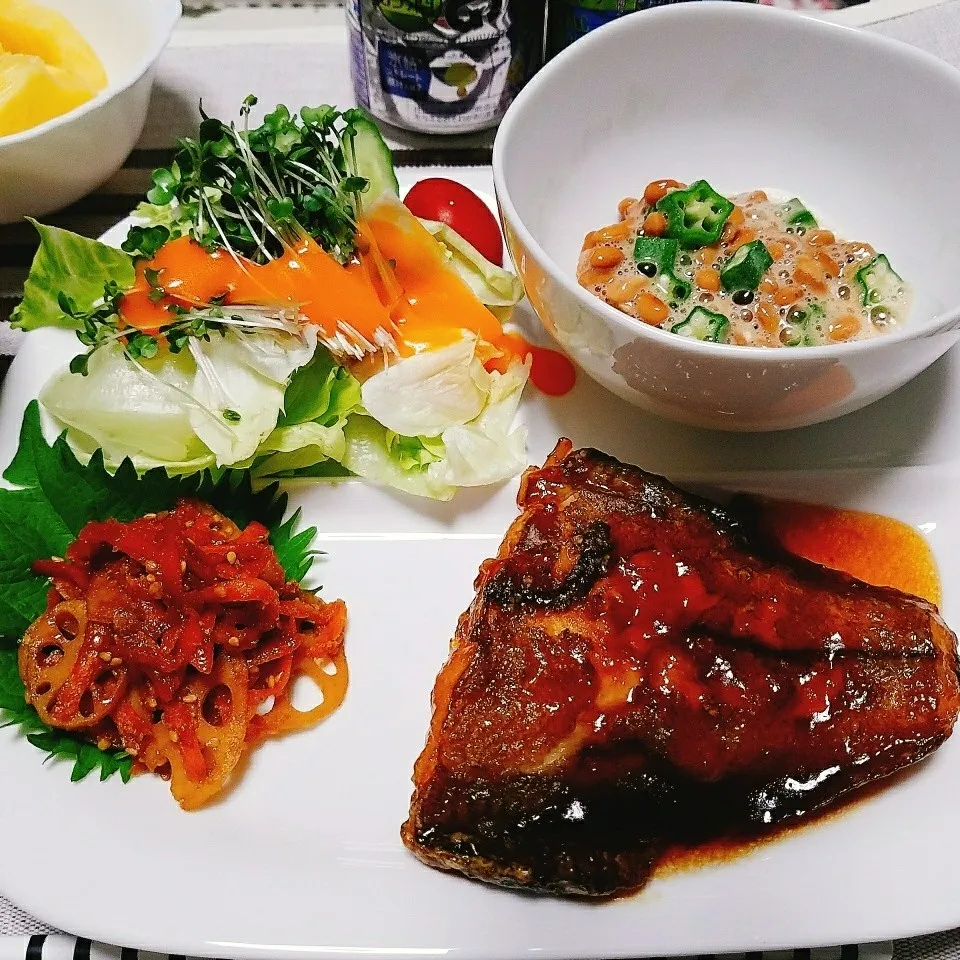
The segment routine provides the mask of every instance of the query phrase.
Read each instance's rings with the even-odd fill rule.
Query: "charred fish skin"
[[[481,566],[474,602],[459,622],[450,659],[436,680],[431,731],[414,773],[415,791],[402,839],[421,861],[483,881],[540,892],[603,897],[642,887],[667,847],[725,837],[751,836],[806,815],[933,752],[951,733],[960,705],[960,684],[955,637],[930,603],[888,588],[877,588],[786,553],[759,527],[743,502],[728,509],[685,493],[661,479],[590,450],[573,451],[562,441],[543,467],[525,473],[518,501],[521,510],[495,558]]]

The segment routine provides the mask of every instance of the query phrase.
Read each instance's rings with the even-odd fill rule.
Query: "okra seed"
[[[640,273],[651,278],[657,275],[657,265],[651,262],[640,262],[637,268]]]
[[[690,266],[692,263],[692,259],[688,254],[684,254],[679,257],[679,262],[681,266]]]
[[[850,294],[850,288],[845,285],[839,286],[837,291],[838,295],[842,299],[848,299]]]
[[[785,280],[789,280],[791,275],[788,270],[784,269],[784,270],[779,271],[778,275],[779,279]]]
[[[734,303],[741,306],[745,306],[749,304],[753,301],[754,297],[753,291],[747,289],[745,290],[737,290],[732,295],[732,299]]]
[[[705,292],[700,295],[699,300],[702,303],[711,303],[714,299],[713,293]]]
[[[753,320],[753,312],[748,309],[744,309],[740,311],[740,317],[744,322],[749,322]]]
[[[891,318],[889,311],[881,307],[875,307],[870,310],[870,318],[874,325],[881,327],[885,326],[890,322]]]
[[[880,303],[882,298],[882,294],[879,290],[873,289],[875,290],[870,291],[870,299],[872,303],[876,304]]]

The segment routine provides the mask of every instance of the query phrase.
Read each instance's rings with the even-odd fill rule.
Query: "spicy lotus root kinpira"
[[[263,525],[254,521],[242,529],[212,507],[184,498],[170,511],[147,515],[127,523],[112,520],[87,523],[64,556],[36,562],[34,571],[51,579],[45,612],[28,627],[19,649],[19,667],[27,698],[48,726],[80,733],[102,749],[121,748],[134,758],[134,770],[163,776],[183,809],[194,809],[210,801],[226,787],[247,751],[266,739],[314,725],[338,707],[346,691],[347,672],[343,649],[346,609],[341,601],[327,603],[288,579]],[[322,702],[309,710],[294,707],[293,687],[301,676],[309,678],[322,695]]]

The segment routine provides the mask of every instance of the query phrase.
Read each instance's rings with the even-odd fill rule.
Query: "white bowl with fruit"
[[[28,0],[5,0],[0,12],[0,223],[11,223],[25,216],[40,216],[67,206],[104,182],[120,167],[139,138],[145,122],[156,64],[181,13],[179,0],[43,0],[42,5]]]

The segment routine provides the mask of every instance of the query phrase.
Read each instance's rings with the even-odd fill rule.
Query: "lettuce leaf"
[[[58,298],[61,293],[72,299],[80,311],[89,311],[103,296],[105,283],[114,279],[122,288],[132,286],[135,277],[132,258],[120,250],[62,229],[31,220],[40,235],[40,246],[24,286],[24,298],[10,317],[13,325],[27,331],[46,326],[73,328],[75,324],[60,308]]]
[[[522,283],[516,274],[489,261],[465,239],[444,223],[421,219],[421,223],[443,245],[447,252],[449,265],[469,285],[480,301],[489,307],[498,308],[508,308],[516,305],[524,296]]]
[[[522,394],[529,376],[530,364],[515,360],[504,374],[490,374],[491,382],[484,410],[472,421],[445,429],[441,434],[444,450],[444,456],[428,466],[427,471],[433,481],[455,487],[493,484],[514,477],[526,467],[526,428],[514,422]]]
[[[346,450],[342,462],[352,472],[368,480],[381,483],[409,493],[441,500],[450,499],[459,487],[493,484],[515,477],[526,465],[526,428],[514,422],[518,404],[529,375],[529,364],[517,360],[503,374],[482,372],[488,380],[482,408],[470,421],[450,423],[435,437],[399,435],[370,416],[352,416],[345,426]],[[410,387],[405,395],[421,393],[420,387]]]
[[[126,458],[140,471],[163,465],[170,474],[186,474],[214,466],[240,466],[251,460],[275,427],[283,405],[285,388],[295,369],[309,362],[316,347],[316,332],[306,327],[302,337],[276,332],[238,333],[231,330],[206,342],[191,340],[190,350],[138,362],[131,361],[117,343],[103,347],[92,353],[86,377],[63,370],[52,378],[41,391],[40,401],[60,425],[68,427],[68,437],[78,454],[91,455],[94,449],[102,449],[107,466],[116,467]]]
[[[396,436],[371,417],[357,415],[350,418],[345,427],[346,450],[342,462],[352,473],[367,480],[385,485],[403,492],[439,500],[450,500],[456,492],[456,486],[434,479],[423,467],[416,467],[402,455],[396,444]]]
[[[284,399],[284,409],[278,425],[284,426],[311,421],[316,421],[328,426],[351,413],[359,407],[361,400],[359,383],[345,367],[339,366],[327,349],[318,348],[310,362],[296,371],[287,388]]]
[[[191,418],[190,387],[196,373],[195,363],[187,352],[138,363],[128,360],[120,344],[114,343],[98,349],[91,356],[86,377],[62,370],[45,384],[39,395],[40,402],[59,424],[68,428],[71,442],[77,441],[77,451],[103,449],[105,462],[114,469],[127,457],[140,471],[159,465],[185,464],[199,468],[215,465],[215,457],[196,433]]]
[[[485,405],[492,380],[476,355],[476,339],[465,337],[450,346],[426,351],[398,361],[366,380],[361,391],[362,403],[368,414],[389,430],[401,436],[437,436],[448,427],[467,423],[479,416]]]
[[[341,477],[350,473],[339,465],[346,451],[344,429],[348,417],[361,409],[361,389],[359,383],[346,368],[338,365],[327,350],[321,347],[316,350],[311,361],[295,373],[286,390],[282,411],[276,427],[259,446],[253,470],[257,477]]]
[[[344,433],[345,420],[341,420],[331,427],[314,421],[280,427],[274,430],[260,446],[257,452],[259,459],[253,469],[257,477],[294,476],[327,460],[341,462],[347,449]]]
[[[288,334],[273,335],[228,332],[225,336],[205,342],[191,341],[191,354],[196,364],[196,373],[189,393],[199,403],[189,410],[190,421],[198,437],[215,456],[218,465],[236,465],[254,456],[259,446],[276,425],[288,381],[297,368],[309,362],[316,348],[316,327],[305,324],[302,339]]]

